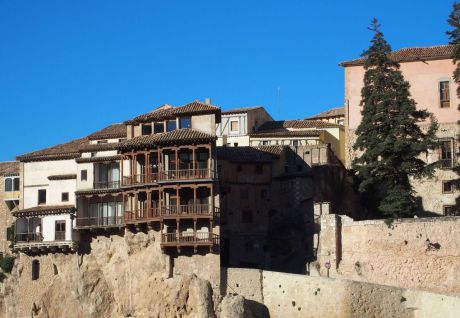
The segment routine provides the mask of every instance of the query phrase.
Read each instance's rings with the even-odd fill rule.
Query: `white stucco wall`
[[[35,162],[28,162],[24,163],[24,173],[23,177],[24,183],[24,191],[23,195],[24,199],[24,208],[36,207],[38,203],[38,189],[46,189],[47,195],[47,205],[52,204],[49,202],[54,202],[54,204],[60,204],[61,200],[61,192],[69,192],[69,202],[64,204],[72,204],[74,202],[73,192],[75,192],[76,186],[75,180],[66,180],[52,181],[48,180],[48,176],[68,174],[75,174],[78,166],[73,158],[68,160],[43,161]],[[60,191],[58,189],[62,186],[64,190]],[[71,184],[73,181],[73,187]],[[70,201],[71,197],[73,201]]]
[[[77,168],[77,178],[76,189],[78,190],[91,189],[93,188],[94,170],[94,163],[78,163]],[[81,177],[81,173],[82,169],[87,171],[87,180],[82,182]]]
[[[55,239],[55,222],[57,221],[61,221],[65,220],[66,222],[66,232],[65,239],[67,240],[71,240],[72,236],[72,230],[70,214],[60,214],[56,215],[48,215],[43,217],[42,220],[42,227],[43,241],[54,241]]]

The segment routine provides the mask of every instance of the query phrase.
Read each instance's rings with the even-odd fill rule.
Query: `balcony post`
[[[175,149],[175,165],[176,175],[175,179],[178,179],[179,175],[178,174],[179,169],[178,168],[179,164],[178,159],[178,149],[177,147],[173,148]]]
[[[153,211],[151,211],[151,196],[152,192],[153,191],[149,190],[147,192],[147,216],[148,218],[151,212],[152,214],[153,217]]]
[[[179,187],[177,187],[176,190],[176,201],[177,209],[176,213],[179,214],[180,212],[180,202],[179,191]]]
[[[121,156],[120,165],[120,185],[123,185],[123,169],[124,155]]]
[[[194,213],[198,212],[197,211],[197,198],[196,194],[197,196],[196,189],[197,191],[196,187],[193,187],[193,203],[192,208]]]
[[[179,225],[180,227],[179,220],[180,219],[176,219],[176,242],[179,242],[180,238],[179,239],[180,232]]]
[[[197,229],[196,231],[197,220],[195,217],[193,220],[193,231],[194,241],[197,241]]]
[[[212,184],[211,183],[210,190],[211,210],[211,215],[214,215],[214,208],[215,210],[214,203],[214,193],[213,189],[214,185]]]
[[[137,161],[137,155],[133,154],[132,153],[132,158],[131,163],[132,167],[131,171],[133,172],[131,174],[132,182],[130,183],[134,184],[136,183],[136,179]]]
[[[134,216],[134,220],[138,219],[137,218],[138,208],[138,193],[137,190],[134,194],[134,206],[132,210],[133,210]]]
[[[195,174],[196,174],[196,166],[197,168],[196,161],[196,146],[193,146],[192,149],[192,173]]]
[[[147,151],[145,154],[145,172],[146,176],[143,178],[145,178],[144,182],[149,182],[151,181],[150,174],[150,151]]]

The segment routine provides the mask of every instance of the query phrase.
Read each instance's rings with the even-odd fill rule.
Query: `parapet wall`
[[[422,290],[458,296],[460,295],[460,217],[425,218],[413,219],[398,219],[391,223],[383,220],[361,221],[353,221],[350,217],[326,214],[321,216],[321,228],[316,266],[321,276],[327,276],[326,262],[331,262],[330,277],[337,277],[405,288]]]
[[[340,279],[333,279],[251,269],[228,268],[226,272],[227,282],[227,292],[240,294],[250,301],[249,306],[260,316],[260,308],[257,303],[263,304],[270,317],[328,317],[332,318],[337,317],[343,318],[348,317],[399,317],[430,318],[434,317],[455,318],[460,310],[460,298],[452,297],[420,291],[408,290],[392,287]]]

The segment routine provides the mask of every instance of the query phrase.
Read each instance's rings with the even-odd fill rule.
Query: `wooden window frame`
[[[239,120],[235,119],[237,120],[233,119],[235,120],[230,120],[230,132],[233,133],[238,133],[240,131],[239,126],[240,126],[239,124]],[[237,127],[235,128],[237,129],[233,129],[233,127],[232,127],[234,123],[235,123]]]
[[[451,106],[450,88],[451,85],[450,80],[440,80],[438,86],[439,102],[439,106],[441,109],[450,108]],[[443,89],[442,87],[444,83],[447,83],[447,91],[448,89],[447,95],[448,93],[447,99],[444,99],[443,96]],[[448,106],[443,106],[444,103],[448,103]]]
[[[56,220],[55,223],[55,240],[58,241],[58,240],[60,241],[65,240],[66,228],[66,221],[64,220]],[[63,232],[62,230],[58,231],[58,226],[63,226]]]
[[[444,139],[440,139],[438,140],[439,144],[439,149],[438,147],[439,155],[439,159],[440,161],[445,161],[450,160],[450,161],[449,165],[445,165],[441,162],[441,168],[444,169],[449,169],[453,167],[454,166],[455,156],[455,146],[454,139],[452,138],[448,138]],[[444,159],[443,158],[443,153],[442,155],[443,150],[442,143],[444,143],[445,142],[449,142],[450,144],[450,158]]]
[[[454,193],[454,192],[456,188],[455,180],[444,180],[446,181],[442,181],[442,193],[445,194],[450,194]],[[446,191],[445,188],[446,185],[449,185],[450,183],[450,191]]]
[[[456,216],[456,214],[446,214],[446,208],[450,208],[454,209],[455,207],[455,205],[443,205],[443,215],[446,216]]]

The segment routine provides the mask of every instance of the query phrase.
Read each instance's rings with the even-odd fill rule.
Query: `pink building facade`
[[[424,159],[428,162],[442,160],[442,168],[437,170],[433,179],[413,180],[414,189],[419,197],[424,211],[441,215],[453,215],[455,199],[459,194],[460,188],[455,181],[458,177],[452,168],[457,161],[459,125],[460,114],[457,108],[460,101],[456,93],[457,86],[454,82],[452,76],[455,66],[452,59],[453,47],[448,45],[428,47],[408,48],[395,51],[391,54],[391,58],[399,62],[401,70],[405,78],[410,84],[410,90],[412,97],[416,102],[419,109],[426,109],[434,115],[439,124],[437,135],[439,139],[439,149],[430,152]],[[358,155],[353,149],[353,145],[356,139],[355,132],[362,118],[360,105],[364,74],[363,58],[342,63],[345,71],[345,125],[346,129],[345,162],[348,169],[354,157]]]

